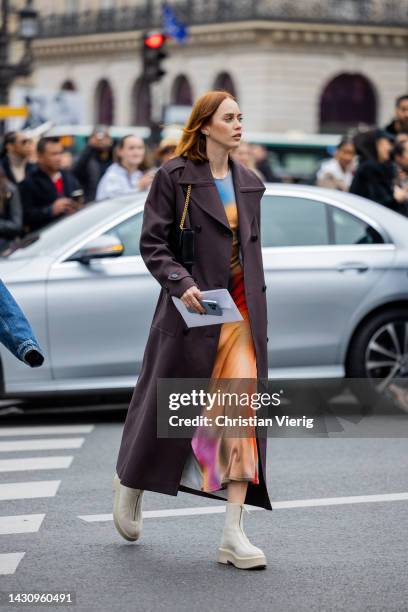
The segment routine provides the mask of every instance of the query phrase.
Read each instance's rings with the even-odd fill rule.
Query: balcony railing
[[[199,25],[257,20],[282,21],[312,23],[353,24],[404,27],[408,26],[408,0],[304,0],[300,2],[296,0],[172,0],[171,5],[181,20],[189,25]],[[41,18],[40,37],[44,38],[66,36],[77,36],[96,33],[121,32],[161,27],[161,18],[160,7],[149,1],[136,6],[124,7],[113,9],[66,14],[51,14]]]

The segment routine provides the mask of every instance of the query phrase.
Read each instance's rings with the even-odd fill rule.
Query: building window
[[[114,101],[112,89],[108,81],[104,79],[98,83],[96,90],[96,123],[106,125],[112,125],[114,121]]]
[[[151,99],[149,83],[141,77],[136,82],[133,89],[132,98],[132,124],[138,126],[149,126],[151,119]]]
[[[343,73],[334,78],[325,86],[320,99],[320,131],[324,133],[345,133],[349,128],[356,127],[362,124],[373,127],[376,123],[377,113],[376,93],[373,86],[367,78],[361,74]]]
[[[178,75],[174,81],[171,92],[171,102],[175,105],[192,106],[193,102],[193,96],[191,86],[186,76],[182,75]]]
[[[221,90],[229,92],[233,97],[237,98],[235,85],[232,78],[228,72],[223,72],[218,74],[214,82],[214,90]]]

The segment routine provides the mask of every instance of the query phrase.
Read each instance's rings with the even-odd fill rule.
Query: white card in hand
[[[227,289],[219,289],[215,290],[201,291],[202,299],[216,300],[223,312],[221,316],[194,313],[190,313],[180,299],[172,296],[172,299],[177,309],[180,313],[188,327],[195,327],[219,324],[243,320],[243,318],[236,305],[231,295]]]

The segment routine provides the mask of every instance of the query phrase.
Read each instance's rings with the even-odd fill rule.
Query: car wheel
[[[349,378],[367,379],[367,387],[358,384],[352,385],[353,391],[360,401],[365,404],[378,398],[389,386],[393,379],[398,378],[408,377],[408,308],[396,307],[378,314],[369,319],[357,333],[353,340],[349,351],[346,370]]]

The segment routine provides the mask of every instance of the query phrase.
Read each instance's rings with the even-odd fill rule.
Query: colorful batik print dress
[[[238,214],[231,170],[224,179],[214,179],[233,235],[230,265],[230,277],[229,290],[243,318],[242,321],[222,324],[218,347],[212,373],[213,389],[220,389],[233,392],[234,381],[227,381],[220,387],[218,379],[237,379],[239,392],[255,393],[257,372],[255,348],[253,342],[245,296],[243,272],[240,260],[238,230]],[[242,436],[242,427],[239,437],[232,437],[230,429],[228,435],[211,437],[202,434],[198,427],[191,442],[193,452],[185,467],[181,484],[207,492],[215,492],[225,488],[230,481],[247,481],[259,485],[258,470],[258,452],[255,428],[249,425]],[[240,407],[240,414],[246,417],[254,414],[249,407],[245,415]],[[225,406],[218,409],[218,413],[226,414],[228,410]],[[211,416],[217,415],[217,407],[211,409]]]

